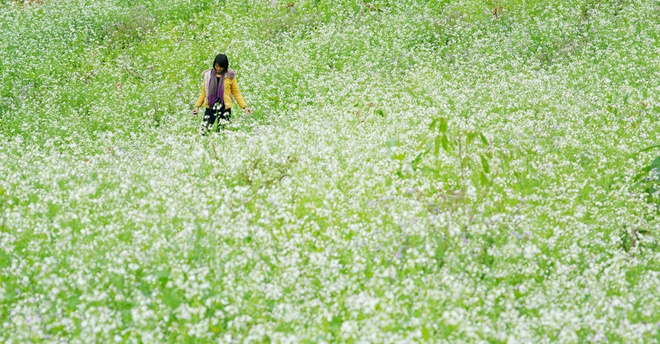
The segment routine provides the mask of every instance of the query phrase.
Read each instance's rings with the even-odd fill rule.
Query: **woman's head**
[[[224,54],[218,54],[215,58],[213,64],[213,66],[217,73],[222,73],[227,71],[228,70],[229,62],[227,56]]]

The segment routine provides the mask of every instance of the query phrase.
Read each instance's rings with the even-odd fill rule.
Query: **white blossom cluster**
[[[657,342],[660,338],[660,219],[657,206],[636,186],[635,176],[659,154],[657,150],[638,151],[660,142],[660,8],[656,1],[476,1],[268,1],[156,0],[142,4],[108,0],[3,2],[0,12],[0,343],[219,342],[510,343]],[[231,124],[218,133],[198,136],[200,119],[189,114],[202,88],[201,73],[219,52],[227,53],[253,117],[235,107]],[[447,147],[432,124],[440,118],[447,120]],[[467,144],[470,133],[481,133],[484,143]],[[478,182],[482,169],[487,182]]]

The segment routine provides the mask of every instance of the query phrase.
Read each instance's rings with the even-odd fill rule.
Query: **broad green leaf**
[[[375,111],[376,114],[384,118],[385,116],[384,112],[382,111],[384,110],[379,109]]]
[[[446,133],[448,125],[448,123],[447,119],[443,118],[440,118],[439,125],[439,127],[438,128],[441,133],[444,134]]]
[[[490,173],[490,169],[488,161],[484,155],[480,155],[481,162],[483,166],[483,168],[486,174]]]
[[[651,164],[650,167],[649,165],[650,169],[652,169],[656,168],[656,169],[660,170],[660,157],[657,157]]]

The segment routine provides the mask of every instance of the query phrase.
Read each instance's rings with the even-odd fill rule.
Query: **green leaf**
[[[470,132],[467,134],[466,145],[466,146],[471,144],[472,141],[477,137],[477,133],[475,132]]]
[[[418,169],[417,168],[417,164],[421,161],[422,157],[428,153],[429,151],[430,150],[426,150],[419,153],[412,162],[411,164],[414,170]]]
[[[480,181],[483,186],[487,186],[489,185],[489,181],[485,173],[483,172],[481,172],[480,177]]]
[[[653,145],[645,148],[639,151],[640,152],[648,151],[656,148],[660,148],[660,144],[656,144],[658,145]]]
[[[435,128],[438,123],[438,119],[433,119],[429,126],[429,129],[432,130]]]
[[[486,174],[490,173],[490,169],[488,161],[484,155],[480,155],[481,162],[483,166],[483,168]]]
[[[649,173],[652,168],[651,166],[647,166],[643,168],[642,168],[639,173],[634,176],[633,179],[634,181],[638,181],[642,179],[643,177]]]
[[[448,125],[448,123],[447,119],[443,118],[440,118],[439,123],[439,124],[438,128],[441,133],[444,134],[446,133]]]
[[[411,166],[413,170],[417,170],[417,165],[421,160],[422,156],[423,158],[424,153],[419,153],[411,163]]]
[[[656,169],[660,170],[660,157],[657,157],[651,164],[650,167],[649,165],[650,169],[652,169],[656,168]]]
[[[479,131],[479,136],[481,140],[484,145],[489,145],[489,143],[485,136],[480,132]]]
[[[425,148],[426,142],[427,144],[428,139],[424,139],[417,147],[416,150],[421,150],[424,146]]]
[[[442,140],[441,138],[442,144],[442,146],[445,151],[449,152],[451,149],[448,139],[446,135],[442,135]]]
[[[385,116],[384,112],[382,111],[384,110],[379,109],[375,111],[376,114],[384,118]]]
[[[0,196],[3,196],[4,194],[4,189],[0,187]]]
[[[425,327],[423,327],[422,330],[422,339],[426,341],[427,341],[431,338],[431,334],[429,329]]]
[[[441,146],[444,144],[441,142],[442,138],[441,136],[436,136],[434,146],[434,155],[437,157],[439,153],[440,146]]]
[[[470,160],[468,156],[466,156],[462,159],[461,160],[461,166],[468,166]]]

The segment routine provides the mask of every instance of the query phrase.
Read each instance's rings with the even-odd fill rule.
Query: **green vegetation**
[[[652,342],[660,340],[660,176],[660,99],[660,3],[649,0],[463,0],[455,1],[331,0],[269,1],[254,0],[38,1],[0,0],[0,342],[415,342]],[[190,114],[202,86],[201,73],[219,52],[227,53],[253,117],[235,108],[232,123],[220,133],[199,137],[200,118]]]

